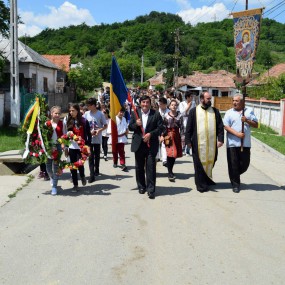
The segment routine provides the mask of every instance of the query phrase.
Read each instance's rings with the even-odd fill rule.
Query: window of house
[[[212,96],[218,96],[219,94],[219,90],[214,90],[213,88],[212,92]]]
[[[37,78],[36,74],[32,74],[31,90],[30,92],[36,92],[37,91],[36,88],[36,80],[37,82],[36,78]]]
[[[228,97],[228,92],[221,92],[222,97]]]
[[[48,92],[48,78],[44,77],[43,80],[43,90],[44,92]]]

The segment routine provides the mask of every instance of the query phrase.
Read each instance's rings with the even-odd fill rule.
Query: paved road
[[[49,183],[36,179],[0,208],[0,284],[69,284],[160,284],[164,285],[183,284],[218,284],[283,285],[285,278],[285,196],[284,159],[274,157],[254,142],[252,164],[247,173],[242,176],[242,191],[238,194],[232,193],[227,174],[225,148],[221,149],[214,173],[214,179],[218,183],[214,190],[203,194],[196,191],[194,184],[192,157],[184,157],[177,161],[174,169],[177,176],[176,182],[172,183],[167,180],[166,169],[158,163],[157,196],[155,200],[148,199],[146,195],[138,195],[134,178],[134,159],[127,146],[127,161],[130,171],[126,173],[112,167],[112,161],[101,161],[101,176],[91,186],[87,184],[78,194],[71,193],[72,184],[68,180],[70,175],[66,172],[59,183],[61,190],[56,198],[50,195]]]

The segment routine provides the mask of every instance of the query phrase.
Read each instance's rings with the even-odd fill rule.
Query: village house
[[[18,44],[19,76],[19,83],[21,92],[27,93],[31,93],[35,92],[43,94],[55,91],[55,85],[57,74],[58,67],[47,59],[42,56],[23,43],[18,40]],[[1,89],[5,89],[5,87],[9,89],[10,85],[9,79],[10,77],[10,64],[9,66],[10,58],[10,43],[9,39],[2,38],[0,42],[0,48],[1,54],[3,58],[8,60],[8,64],[4,67],[4,72],[6,75],[7,80],[1,85]]]
[[[47,59],[42,56],[20,41],[18,41],[19,78],[19,84],[21,108],[21,118],[29,106],[34,93],[38,93],[46,95],[51,92],[55,92],[58,67]],[[7,64],[4,68],[4,81],[0,85],[0,114],[2,114],[4,119],[10,117],[10,60],[11,54],[10,49],[10,43],[9,39],[1,38],[0,43],[0,51],[2,58],[6,60]]]
[[[191,75],[184,77],[178,77],[177,83],[178,89],[182,91],[191,90],[198,95],[202,92],[207,91],[211,93],[213,97],[230,97],[237,93],[238,91],[235,84],[234,80],[235,74],[231,73],[224,70],[220,70],[218,71],[214,71],[208,74],[200,73],[202,72],[195,71],[193,75]]]
[[[238,92],[234,80],[235,74],[229,72],[224,70],[217,70],[219,71],[214,71],[208,74],[206,74],[196,71],[191,75],[178,77],[176,81],[177,86],[178,90],[184,92],[187,90],[191,90],[197,95],[204,91],[208,91],[215,97],[230,97]],[[162,70],[164,71],[159,72],[154,76],[148,80],[149,84],[149,89],[155,89],[155,86],[160,85],[165,86],[165,80],[163,75],[167,70]]]
[[[166,69],[165,69],[161,71],[156,73],[153,77],[147,80],[149,83],[149,89],[154,90],[155,88],[155,86],[160,85],[164,87],[165,87],[166,81],[165,83],[164,74],[166,71]]]
[[[55,93],[64,93],[67,80],[67,75],[70,70],[70,65],[71,55],[42,55],[43,57],[47,59],[51,62],[55,64],[58,68],[59,69],[57,73],[56,84]]]
[[[48,102],[49,106],[57,105],[62,107],[62,111],[68,111],[68,102],[75,102],[76,100],[75,88],[74,84],[68,81],[68,73],[72,67],[71,60],[71,55],[42,55],[47,59],[55,64],[58,68],[55,92],[48,94]]]
[[[260,85],[267,83],[269,78],[272,77],[276,78],[283,74],[285,74],[285,63],[282,63],[278,64],[269,69],[260,76],[257,78],[253,80],[247,85],[248,87]]]

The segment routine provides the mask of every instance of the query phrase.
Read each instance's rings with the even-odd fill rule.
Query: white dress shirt
[[[142,124],[144,131],[146,128],[147,122],[150,111],[149,109],[147,113],[142,112],[144,111],[140,112],[142,113]]]

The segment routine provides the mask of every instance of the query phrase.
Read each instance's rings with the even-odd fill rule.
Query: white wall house
[[[19,55],[18,53],[19,67],[19,76],[20,96],[22,101],[26,93],[38,93],[43,94],[54,93],[56,88],[56,80],[58,67],[47,59],[42,56],[18,40],[18,47]],[[3,58],[7,60],[7,64],[4,69],[4,72],[6,80],[0,84],[0,93],[4,93],[4,101],[0,100],[0,104],[4,103],[4,107],[2,106],[3,111],[4,109],[4,116],[9,118],[10,110],[10,53],[10,43],[9,39],[0,38],[0,53]],[[2,121],[0,118],[0,122]],[[0,108],[1,111],[1,105]]]
[[[185,91],[187,90],[191,90],[198,95],[199,94],[204,91],[207,91],[213,95],[211,96],[220,97],[230,97],[237,93],[238,90],[234,82],[234,74],[228,72],[224,70],[220,70],[218,71],[214,71],[208,74],[201,73],[196,71],[191,75],[182,77],[178,77],[178,82],[179,90]]]

